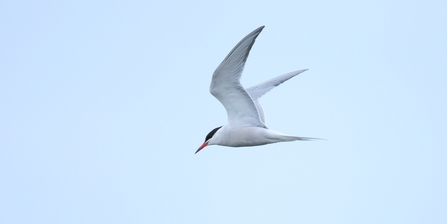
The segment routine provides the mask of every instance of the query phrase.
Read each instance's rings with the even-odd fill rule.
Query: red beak
[[[198,149],[195,153],[196,154],[197,153],[208,145],[208,142],[204,142]]]

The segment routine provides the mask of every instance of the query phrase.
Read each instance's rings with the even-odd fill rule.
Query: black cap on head
[[[222,126],[215,128],[207,134],[206,139],[205,137],[205,142],[207,141],[214,136],[214,135]]]
[[[221,126],[219,127],[218,127],[209,132],[206,137],[204,142],[198,149],[195,153],[199,152],[201,150],[208,145],[209,138],[210,140],[214,135],[222,126]]]

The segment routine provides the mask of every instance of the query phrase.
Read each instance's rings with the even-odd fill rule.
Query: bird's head
[[[215,134],[222,126],[215,128],[212,130],[206,135],[204,143],[201,145],[195,153],[199,152],[201,150],[210,144],[210,141],[212,141],[213,137]]]

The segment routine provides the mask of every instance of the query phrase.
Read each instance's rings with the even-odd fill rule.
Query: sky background
[[[443,1],[311,1],[169,1],[1,1],[0,9],[0,223],[355,223],[447,223],[447,28],[447,3]],[[208,93],[212,72],[238,41],[260,25],[265,25],[250,54],[241,82],[247,87],[288,72],[306,68],[310,69],[261,97],[268,127],[288,134],[328,139],[321,141],[280,143],[256,147],[236,148],[211,146],[194,155],[210,130],[226,123],[226,112],[219,102]]]

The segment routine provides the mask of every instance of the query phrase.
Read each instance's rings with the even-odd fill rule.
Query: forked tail
[[[293,136],[283,135],[282,137],[281,135],[281,140],[286,141],[293,141],[297,140],[304,141],[321,140],[325,140],[320,138],[307,137],[303,137]]]
[[[265,136],[268,138],[274,141],[274,142],[289,141],[293,141],[297,140],[304,141],[318,140],[322,140],[324,139],[309,137],[304,137],[292,136],[288,135],[272,130],[269,129],[268,132],[268,136]]]

